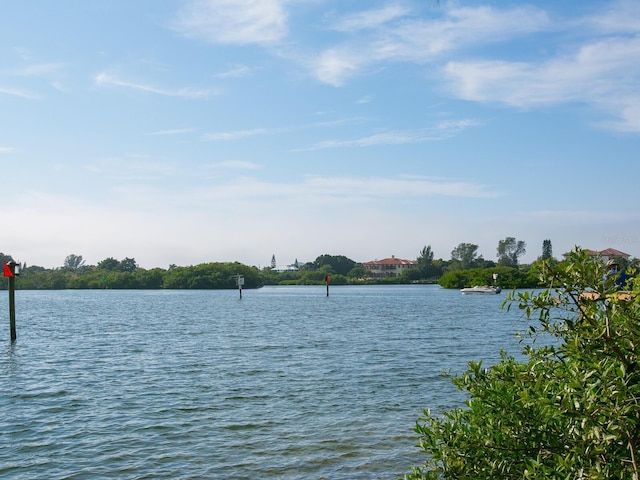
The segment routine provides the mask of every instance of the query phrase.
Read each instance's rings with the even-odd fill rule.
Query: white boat
[[[479,286],[469,287],[461,289],[461,294],[498,294],[502,291],[500,286],[490,286],[486,285],[484,286]]]

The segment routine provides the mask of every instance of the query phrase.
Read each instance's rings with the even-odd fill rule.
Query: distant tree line
[[[190,266],[170,265],[168,269],[158,268],[146,269],[139,267],[135,259],[127,257],[121,260],[111,257],[106,258],[95,265],[87,265],[82,255],[72,254],[66,257],[62,267],[52,269],[36,266],[21,265],[21,276],[15,287],[19,289],[226,289],[237,288],[236,275],[244,276],[244,288],[258,288],[264,285],[306,285],[323,284],[328,275],[332,285],[359,284],[389,284],[436,283],[445,288],[460,288],[494,283],[493,276],[497,274],[497,283],[504,288],[531,288],[539,285],[537,266],[543,261],[558,262],[553,257],[551,240],[544,240],[542,248],[542,255],[530,265],[519,265],[519,259],[526,251],[526,243],[509,236],[497,244],[497,262],[486,260],[478,253],[478,245],[470,243],[461,243],[453,249],[449,260],[436,259],[430,245],[426,245],[419,251],[414,268],[406,269],[400,276],[385,278],[373,278],[368,270],[361,264],[342,255],[321,254],[314,261],[303,264],[295,263],[296,268],[279,272],[275,267],[275,256],[271,266],[261,269],[236,262],[213,262]],[[0,262],[13,261],[11,256],[0,253]],[[0,288],[6,289],[7,285],[0,281]],[[621,258],[619,263],[626,267],[625,260]]]
[[[237,262],[214,262],[185,267],[171,266],[167,269],[158,268],[146,269],[139,267],[133,257],[120,260],[110,257],[93,266],[86,265],[82,256],[73,254],[67,257],[62,267],[54,269],[46,269],[42,267],[22,265],[19,281],[15,283],[17,289],[192,289],[226,289],[237,288],[236,275],[242,275],[244,279],[244,288],[258,288],[264,285],[262,273],[257,269]],[[11,261],[11,256],[0,254],[0,261]],[[6,288],[0,281],[0,288]]]

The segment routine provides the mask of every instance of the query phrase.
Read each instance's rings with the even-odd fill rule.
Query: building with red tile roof
[[[363,263],[362,266],[367,269],[371,277],[376,278],[384,278],[401,276],[402,272],[417,265],[416,261],[397,258],[392,255],[391,257],[380,260],[376,260]]]
[[[608,248],[601,251],[597,251],[586,249],[585,251],[591,256],[600,256],[604,262],[608,262],[612,260],[622,258],[628,260],[631,255],[612,248]],[[569,255],[566,253],[562,255],[565,256]]]

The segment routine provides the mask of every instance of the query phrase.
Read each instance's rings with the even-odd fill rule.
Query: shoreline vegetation
[[[314,261],[301,266],[296,270],[278,271],[267,267],[260,269],[237,262],[212,262],[189,266],[171,265],[168,269],[160,268],[145,269],[137,265],[134,259],[127,258],[123,260],[107,259],[94,266],[79,265],[75,266],[67,265],[52,269],[36,266],[20,265],[20,274],[15,288],[19,290],[106,289],[237,289],[236,278],[239,274],[244,277],[244,289],[260,288],[266,285],[324,285],[328,276],[332,285],[440,284],[443,288],[455,289],[475,285],[492,284],[494,274],[498,273],[498,283],[504,288],[536,288],[539,284],[535,264],[515,267],[493,265],[488,267],[459,269],[441,260],[426,273],[418,265],[405,271],[401,275],[378,278],[372,278],[360,264],[341,256],[323,255]],[[12,256],[0,254],[0,261],[13,261]],[[0,281],[0,289],[7,289],[7,285]],[[349,267],[346,271],[344,263]]]
[[[70,254],[65,258],[63,266],[52,269],[24,264],[18,264],[20,275],[15,288],[21,290],[104,289],[236,289],[238,275],[244,278],[243,289],[261,288],[266,285],[324,285],[329,278],[331,285],[437,284],[446,289],[458,289],[479,285],[495,285],[507,289],[542,288],[540,273],[543,264],[557,265],[565,262],[559,262],[552,256],[550,240],[545,240],[541,257],[531,264],[524,265],[518,264],[518,257],[525,252],[524,242],[518,242],[512,237],[508,237],[498,245],[498,262],[488,261],[477,255],[477,245],[465,243],[461,244],[452,251],[450,260],[435,259],[430,246],[423,247],[411,268],[404,268],[399,272],[391,271],[385,276],[377,276],[363,264],[341,255],[320,254],[314,261],[301,264],[297,262],[285,270],[276,269],[274,255],[271,267],[260,268],[236,262],[211,262],[188,266],[171,265],[167,268],[156,268],[146,269],[139,267],[134,258],[116,259],[110,256],[94,265],[87,265],[81,255]],[[637,259],[620,258],[615,263],[621,272],[638,263]],[[15,262],[11,255],[0,253],[0,262],[6,263]],[[7,285],[0,281],[0,289],[7,289]]]

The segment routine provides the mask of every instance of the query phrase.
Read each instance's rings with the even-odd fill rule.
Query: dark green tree
[[[498,264],[505,266],[518,267],[518,258],[526,252],[526,243],[523,241],[518,241],[513,237],[506,237],[505,240],[500,240],[497,248]]]
[[[356,264],[348,273],[348,277],[357,279],[366,277],[368,275],[369,271],[362,266],[362,264]]]
[[[134,258],[131,258],[125,257],[120,263],[118,270],[124,272],[135,272],[138,267],[138,266]]]
[[[63,268],[70,271],[78,271],[82,270],[85,265],[85,261],[81,255],[70,254],[65,258]]]
[[[541,260],[551,260],[553,257],[552,247],[551,240],[547,239],[543,241]]]
[[[120,261],[112,257],[109,257],[99,262],[97,266],[99,269],[122,272],[135,272],[138,266],[134,258],[125,257],[122,261]]]
[[[422,248],[418,257],[416,260],[417,264],[415,269],[408,270],[405,271],[410,280],[426,280],[438,277],[441,273],[441,269],[434,264],[434,254],[430,245],[429,245]],[[411,271],[415,270],[415,272]]]
[[[434,258],[434,254],[431,248],[431,244],[423,247],[417,259],[417,261],[419,265],[428,265],[432,263]]]
[[[103,270],[118,271],[120,266],[120,261],[112,257],[109,257],[99,262],[98,262],[97,266],[98,268]]]
[[[305,266],[307,269],[316,270],[326,266],[330,267],[329,273],[333,273],[347,276],[349,272],[356,264],[356,262],[342,255],[331,255],[325,254],[316,258],[314,262]]]
[[[467,269],[472,268],[479,257],[477,256],[478,245],[467,243],[461,243],[451,251],[451,257],[454,269]]]
[[[516,304],[531,321],[528,332],[532,338],[524,344],[522,361],[504,353],[496,365],[486,368],[479,362],[471,362],[468,371],[453,379],[454,384],[470,396],[465,405],[436,416],[426,409],[416,427],[421,447],[426,454],[426,464],[415,468],[406,478],[413,480],[424,479],[638,479],[640,457],[640,373],[638,351],[640,340],[640,280],[626,283],[627,292],[619,293],[616,276],[609,275],[605,263],[581,250],[574,250],[566,261],[554,266],[549,262],[542,262],[540,277],[547,290],[508,295],[507,307]]]

